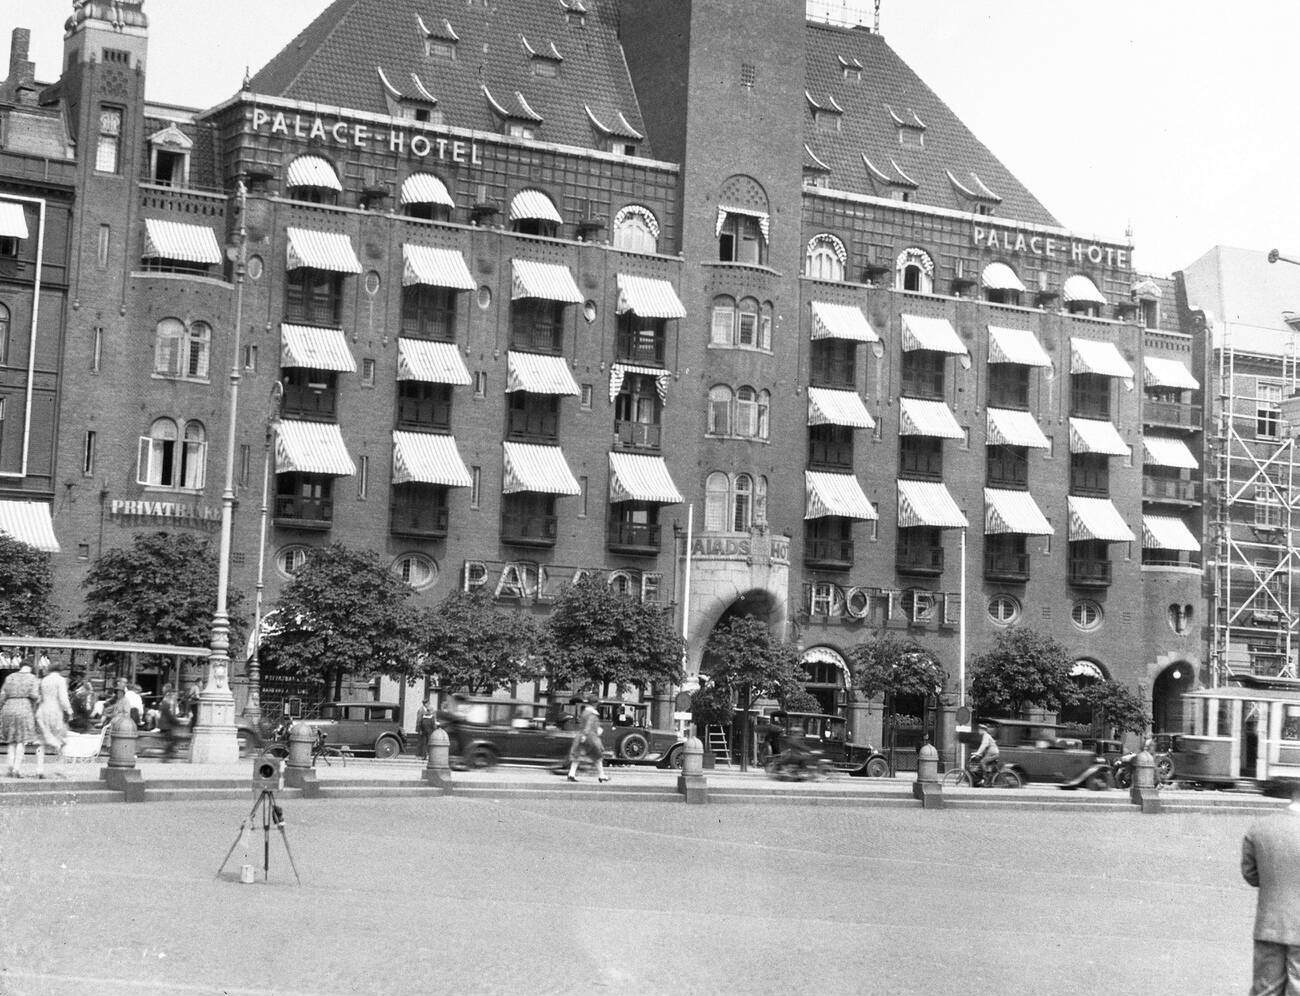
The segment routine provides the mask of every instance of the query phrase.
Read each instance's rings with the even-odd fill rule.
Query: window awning
[[[806,499],[805,520],[834,516],[866,521],[878,519],[878,513],[866,496],[857,478],[853,475],[811,471],[805,471]]]
[[[476,285],[463,256],[459,250],[411,244],[402,244],[404,266],[402,286],[425,285],[464,291],[474,290]]]
[[[1135,537],[1112,502],[1103,498],[1089,498],[1070,496],[1068,500],[1069,516],[1069,531],[1068,538],[1070,542],[1093,540],[1108,542],[1134,542]]]
[[[1070,341],[1071,347],[1071,374],[1095,374],[1129,380],[1134,379],[1134,371],[1113,343],[1071,337]]]
[[[522,190],[512,199],[509,210],[509,221],[528,220],[546,221],[561,225],[564,221],[550,198],[540,190]]]
[[[560,448],[556,446],[503,442],[504,455],[503,494],[527,492],[561,495],[577,495],[581,493],[581,488],[569,468]]]
[[[1152,465],[1175,468],[1196,469],[1200,465],[1184,440],[1174,437],[1144,436],[1142,441],[1145,454],[1143,462]]]
[[[1088,276],[1080,274],[1075,274],[1066,279],[1062,288],[1062,297],[1065,302],[1086,302],[1107,305],[1107,300]]]
[[[584,298],[567,267],[563,265],[518,259],[513,259],[512,264],[512,299],[537,298],[569,304],[580,304],[584,302]]]
[[[281,324],[282,341],[281,366],[285,368],[308,368],[341,372],[356,372],[356,365],[343,332],[337,329]]]
[[[1052,361],[1031,330],[1003,328],[989,325],[988,330],[990,336],[988,363],[1010,363],[1038,367],[1052,367]]]
[[[1054,535],[1054,530],[1029,493],[1025,491],[985,488],[984,493],[986,514],[985,519],[985,534]]]
[[[987,441],[989,445],[1003,445],[1042,449],[1050,449],[1050,444],[1031,412],[992,408],[987,408]]]
[[[581,392],[563,357],[512,351],[508,352],[508,375],[506,393],[521,391],[548,395],[579,396]]]
[[[23,204],[12,201],[0,201],[0,237],[8,238],[25,239],[29,237],[29,233]]]
[[[1169,387],[1196,390],[1200,389],[1200,383],[1181,360],[1147,356],[1143,358],[1144,382],[1147,387]]]
[[[858,306],[813,301],[811,305],[812,321],[810,339],[815,340],[830,338],[869,343],[880,341],[880,337],[871,326],[863,311]]]
[[[55,537],[52,520],[52,505],[43,502],[12,500],[0,500],[0,532],[41,551],[58,554],[61,548]]]
[[[610,452],[609,457],[610,482],[609,487],[609,502],[614,503],[633,501],[660,504],[678,504],[684,500],[671,478],[664,459],[659,456]]]
[[[1009,265],[1002,262],[991,262],[982,270],[981,279],[983,287],[992,290],[1011,291],[1023,293],[1026,288]]]
[[[1107,421],[1071,417],[1069,421],[1070,441],[1070,453],[1090,453],[1111,456],[1128,456],[1131,450],[1123,440],[1115,426]]]
[[[755,218],[765,242],[770,241],[770,219],[768,213],[750,209],[725,206],[719,206],[717,212],[715,231],[715,237],[720,237],[728,215],[734,215]]]
[[[898,528],[918,527],[963,528],[968,527],[968,521],[943,483],[906,480],[898,480]]]
[[[222,252],[214,230],[208,226],[195,225],[149,218],[145,220],[146,231],[145,248],[141,258],[150,259],[166,259],[208,265],[221,264]]]
[[[965,439],[965,434],[949,407],[943,401],[932,401],[910,398],[899,398],[900,422],[899,434],[926,436],[955,439]]]
[[[325,188],[341,192],[342,186],[332,165],[322,157],[314,156],[301,156],[291,162],[288,168],[286,186],[291,187],[314,187]]]
[[[811,387],[807,389],[808,401],[808,426],[828,424],[860,429],[870,429],[875,427],[874,420],[868,411],[862,398],[855,391]]]
[[[665,369],[622,363],[611,363],[609,402],[614,402],[620,391],[624,380],[627,375],[638,375],[654,377],[656,385],[656,390],[661,403],[666,405],[667,399],[668,384],[671,374]]]
[[[1182,519],[1169,516],[1143,515],[1143,547],[1181,551],[1196,552],[1201,550],[1201,544]]]
[[[472,478],[458,451],[454,437],[447,435],[402,431],[393,431],[393,459],[392,484],[418,483],[452,487],[471,487]]]
[[[304,267],[341,273],[358,274],[363,271],[349,237],[344,233],[325,232],[289,227],[287,231],[288,242],[287,255],[287,268],[291,270]]]
[[[616,313],[621,314],[630,311],[643,318],[680,319],[686,317],[686,312],[671,283],[667,280],[618,273],[617,277],[618,295]]]
[[[346,449],[338,424],[287,420],[280,420],[275,437],[276,473],[296,472],[332,476],[350,476],[356,473],[355,466]]]
[[[901,318],[902,328],[902,350],[907,351],[922,349],[957,355],[966,355],[968,351],[950,321],[944,318],[903,314]]]
[[[398,350],[397,379],[458,386],[467,386],[473,382],[455,343],[438,342],[398,337]]]
[[[454,208],[455,204],[445,185],[439,178],[427,173],[410,174],[403,183],[400,194],[401,205],[418,204],[432,204]]]

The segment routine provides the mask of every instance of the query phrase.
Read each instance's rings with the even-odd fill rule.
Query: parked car
[[[566,758],[573,740],[576,717],[573,711],[566,712],[562,707],[541,702],[492,698],[469,698],[459,734],[462,748],[461,760],[473,767],[490,767],[500,762],[556,764]],[[602,736],[606,758],[613,757],[609,746],[611,733],[608,726]]]
[[[373,702],[337,702],[321,705],[318,717],[294,721],[294,727],[301,725],[324,734],[328,747],[345,747],[357,754],[373,754],[376,758],[385,759],[396,757],[405,749],[405,738],[400,719],[401,704]]]
[[[1056,724],[1010,719],[985,719],[999,745],[999,755],[1003,766],[1014,770],[1024,783],[1053,783],[1065,788],[1086,787],[1094,791],[1114,786],[1111,764],[1097,750],[1095,741],[1092,749],[1086,748],[1081,738],[1061,737]],[[977,735],[972,735],[976,743]]]
[[[655,764],[665,767],[680,766],[680,753],[684,744],[675,731],[650,728],[649,722],[649,706],[645,703],[630,703],[619,700],[601,700],[596,705],[603,729],[602,740],[609,747],[613,761],[632,764]]]
[[[805,747],[820,752],[835,770],[847,772],[853,776],[884,777],[890,775],[890,766],[887,758],[870,743],[854,744],[846,720],[842,717],[828,714],[778,711],[771,716],[779,720],[789,736],[801,736]]]

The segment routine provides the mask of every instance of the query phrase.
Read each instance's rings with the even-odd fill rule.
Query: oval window
[[[414,589],[419,590],[429,587],[437,581],[438,569],[435,561],[425,555],[413,553],[401,556],[394,561],[391,569],[393,574]]]
[[[305,546],[285,546],[276,553],[275,562],[277,570],[283,577],[291,579],[295,574],[305,563],[309,554],[310,548]]]

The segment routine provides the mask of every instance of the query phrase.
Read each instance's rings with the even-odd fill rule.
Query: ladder
[[[724,762],[729,769],[733,767],[731,756],[724,728],[718,725],[709,725],[706,731],[709,748],[715,760],[715,764]]]

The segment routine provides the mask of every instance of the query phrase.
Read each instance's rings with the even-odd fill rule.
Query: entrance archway
[[[1090,685],[1108,681],[1109,677],[1103,667],[1093,659],[1081,658],[1075,661],[1071,669],[1071,677],[1077,689],[1083,691]],[[1078,702],[1062,708],[1058,715],[1058,723],[1084,729],[1091,733],[1102,735],[1099,731],[1094,730],[1095,725],[1092,707],[1087,702]]]
[[[1194,668],[1187,661],[1178,661],[1162,670],[1154,679],[1152,691],[1152,732],[1180,732],[1183,725],[1183,694],[1192,690],[1194,686]]]

